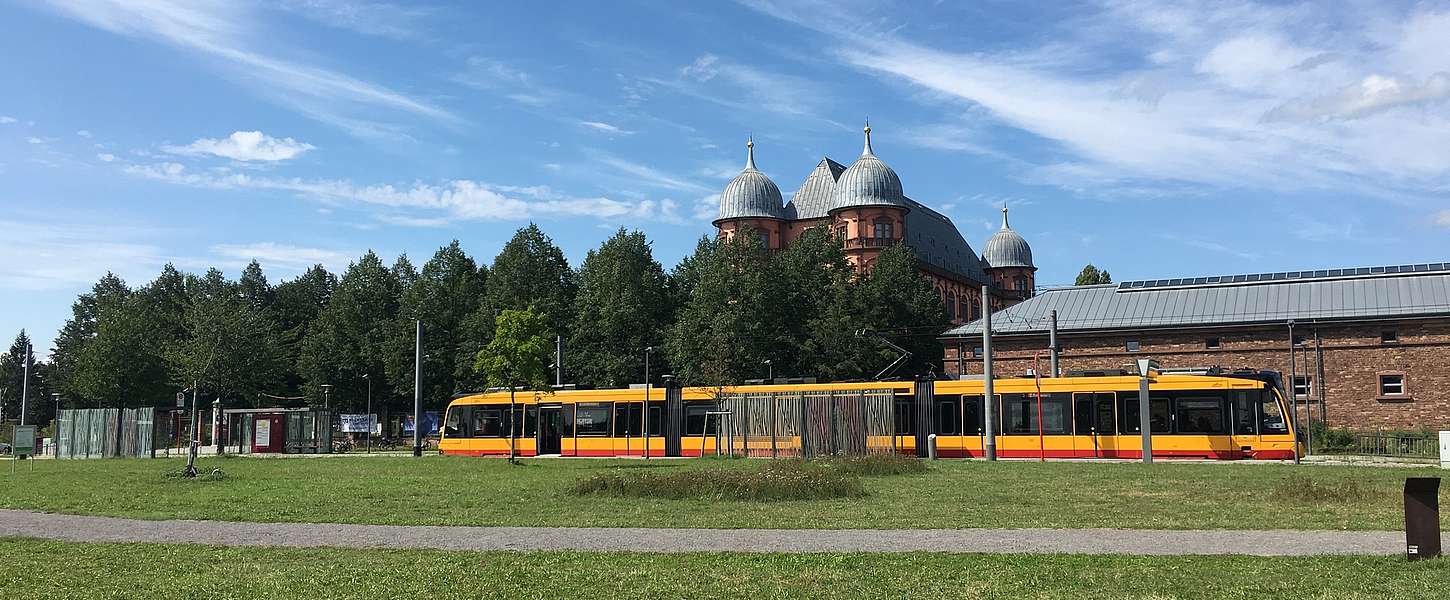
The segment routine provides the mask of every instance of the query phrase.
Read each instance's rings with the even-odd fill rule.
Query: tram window
[[[1257,435],[1258,431],[1257,425],[1259,421],[1257,414],[1258,397],[1262,393],[1258,391],[1249,392],[1245,391],[1240,391],[1234,394],[1234,426],[1233,431],[1234,435]]]
[[[983,396],[964,396],[962,405],[964,429],[964,435],[981,435],[984,427]]]
[[[469,421],[464,415],[470,412],[470,407],[460,406],[449,408],[444,427],[444,436],[466,436],[467,434],[462,431],[462,426]]]
[[[1114,395],[1110,393],[1075,394],[1075,422],[1077,435],[1114,435],[1116,431],[1113,405]]]
[[[537,433],[537,409],[524,406],[515,406],[514,418],[510,420],[510,423],[515,430],[515,436],[520,437],[534,437]],[[507,410],[502,410],[505,415],[509,414]]]
[[[1139,402],[1137,394],[1120,397],[1119,415],[1120,433],[1125,434],[1134,434],[1141,433]],[[1153,433],[1171,433],[1170,404],[1167,398],[1153,397],[1150,401],[1150,422]]]
[[[1003,395],[1004,417],[1004,434],[1038,434],[1038,418],[1037,393]],[[1042,433],[1052,435],[1069,433],[1068,405],[1070,400],[1070,394],[1042,394],[1041,414],[1044,427]]]
[[[913,396],[899,396],[895,398],[894,407],[894,430],[896,435],[912,435],[915,433],[914,422],[915,402]]]
[[[613,436],[618,437],[636,437],[640,436],[641,414],[641,403],[628,403],[620,402],[615,404]]]
[[[960,396],[936,396],[937,415],[936,431],[937,435],[961,435]]]
[[[1178,433],[1209,434],[1221,434],[1226,433],[1223,404],[1221,399],[1208,397],[1179,397],[1175,401],[1174,407]]]
[[[707,413],[715,408],[712,402],[693,402],[685,404],[685,414],[686,426],[685,435],[696,436],[713,435],[718,425],[718,417],[708,417]]]
[[[472,415],[471,426],[471,437],[501,437],[504,431],[502,421],[503,411],[496,408],[475,408]]]
[[[1281,410],[1276,398],[1270,394],[1265,394],[1260,403],[1261,410],[1260,431],[1263,435],[1288,434],[1288,427],[1284,414]]]
[[[580,404],[576,406],[574,422],[577,436],[608,436],[610,432],[611,416],[612,408],[610,404],[603,403],[599,404]]]

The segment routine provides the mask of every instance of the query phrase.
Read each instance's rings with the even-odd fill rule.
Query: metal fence
[[[773,393],[720,393],[716,399],[719,422],[716,445],[720,452],[732,455],[778,457],[858,456],[896,451],[893,389],[873,390],[820,391]]]
[[[1354,434],[1354,442],[1351,447],[1326,449],[1332,451],[1351,451],[1356,454],[1365,455],[1423,458],[1437,458],[1439,454],[1438,439],[1434,437],[1384,434]]]
[[[120,409],[73,409],[60,411],[56,436],[56,458],[153,457],[154,407]]]

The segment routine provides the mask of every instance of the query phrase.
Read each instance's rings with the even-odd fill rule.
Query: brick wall
[[[1330,425],[1365,430],[1412,429],[1450,429],[1450,320],[1318,325],[1319,345],[1322,350],[1324,381],[1320,381],[1313,325],[1299,324],[1294,334],[1305,339],[1296,356],[1296,373],[1304,376],[1306,361],[1313,388],[1310,398],[1316,420],[1320,415],[1318,386],[1324,385],[1324,415]],[[1130,368],[1138,358],[1153,358],[1165,367],[1245,367],[1289,372],[1289,343],[1287,326],[1267,328],[1190,329],[1132,333],[1060,334],[1061,370]],[[1046,335],[994,337],[995,374],[1001,378],[1026,374],[1033,366],[1033,354],[1040,352],[1038,367],[1044,374],[1049,368]],[[980,336],[963,340],[944,338],[946,373],[956,374],[958,340],[965,344],[964,366],[967,374],[981,374],[981,358],[973,358],[973,349],[981,346]],[[1404,372],[1406,395],[1400,398],[1380,397],[1378,375],[1384,372]],[[1395,331],[1399,340],[1388,344],[1380,340],[1383,331]],[[1139,342],[1138,352],[1126,351],[1129,339]],[[1219,348],[1207,348],[1208,338],[1217,338]]]

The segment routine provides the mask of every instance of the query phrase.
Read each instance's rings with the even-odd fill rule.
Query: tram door
[[[1073,393],[1075,433],[1074,451],[1077,456],[1102,458],[1118,456],[1115,410],[1115,394],[1111,392]]]
[[[562,422],[562,406],[556,405],[552,406],[539,406],[538,447],[538,455],[556,455],[561,453]]]

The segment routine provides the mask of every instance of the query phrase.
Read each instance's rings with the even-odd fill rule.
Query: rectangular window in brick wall
[[[1397,330],[1383,330],[1381,333],[1380,340],[1382,344],[1394,344],[1399,342]]]
[[[1220,338],[1214,337],[1206,338],[1205,343],[1205,349],[1217,349],[1221,348],[1221,343]]]
[[[1312,396],[1312,378],[1304,375],[1298,375],[1294,377],[1294,394],[1298,397],[1302,398]]]
[[[1404,372],[1386,372],[1377,374],[1378,380],[1378,387],[1379,395],[1383,398],[1402,398],[1408,395],[1407,391],[1406,378]]]
[[[1139,341],[1130,339],[1126,341],[1125,346],[1125,350],[1128,352],[1137,352],[1141,350],[1141,346]]]

